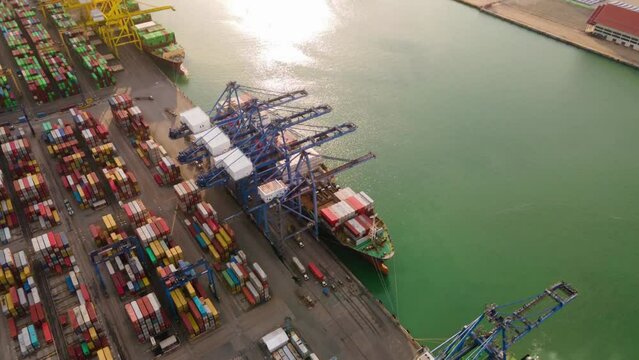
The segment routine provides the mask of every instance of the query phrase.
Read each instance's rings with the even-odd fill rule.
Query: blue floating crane
[[[160,279],[167,299],[169,303],[174,316],[177,317],[177,309],[169,292],[182,287],[203,275],[207,276],[209,284],[209,288],[213,294],[213,295],[219,302],[219,299],[215,285],[214,273],[209,264],[205,259],[201,259],[192,264],[184,261],[179,261],[181,262],[176,271]]]
[[[421,358],[431,360],[474,360],[479,359],[506,360],[508,351],[514,344],[551,317],[576,298],[578,294],[574,288],[565,282],[559,282],[546,289],[541,293],[513,303],[501,306],[493,304],[487,306],[484,312],[454,335],[431,351],[424,354]],[[511,313],[508,309],[516,308]]]

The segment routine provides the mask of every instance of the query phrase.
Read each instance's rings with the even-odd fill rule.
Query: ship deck
[[[198,359],[263,359],[266,355],[258,345],[259,339],[272,330],[283,325],[286,317],[291,317],[293,325],[319,358],[327,359],[333,356],[343,359],[412,359],[417,352],[418,346],[396,320],[370,293],[324,244],[305,236],[303,240],[306,246],[302,249],[292,242],[284,245],[284,262],[277,258],[270,245],[247,216],[241,214],[232,221],[239,246],[253,259],[260,263],[269,276],[273,299],[248,311],[218,282],[218,290],[221,301],[217,303],[222,319],[222,327],[190,341],[182,336],[183,344],[176,351],[164,356],[165,360]],[[96,99],[95,105],[87,109],[108,125],[115,145],[140,182],[142,193],[139,197],[146,205],[168,221],[177,244],[183,248],[185,259],[192,262],[204,256],[179,220],[176,210],[176,200],[171,189],[158,187],[147,169],[121,132],[112,124],[106,97],[116,92],[127,92],[134,96],[153,96],[155,101],[135,100],[150,125],[153,136],[174,158],[186,143],[168,140],[168,129],[176,124],[163,109],[168,108],[179,113],[192,107],[192,103],[154,64],[151,59],[133,48],[124,48],[120,52],[125,71],[117,75],[117,87],[96,91],[83,82],[84,97],[92,96]],[[117,297],[107,276],[108,297],[98,291],[97,279],[87,253],[95,248],[88,231],[88,225],[99,222],[102,215],[112,213],[121,220],[127,218],[115,203],[98,211],[76,209],[75,216],[69,217],[64,211],[63,222],[53,231],[65,231],[69,236],[81,270],[114,342],[113,347],[126,359],[153,359],[146,345],[139,344],[123,311],[123,303]],[[37,136],[33,138],[25,124],[16,124],[19,113],[0,114],[0,122],[8,121],[23,127],[49,185],[53,200],[59,209],[63,209],[63,199],[70,197],[55,175],[54,163],[37,137],[42,120],[69,119],[67,112],[55,112],[61,108],[82,101],[81,96],[42,105],[25,102],[27,112],[32,115],[41,112],[51,113],[43,119],[32,119]],[[291,279],[295,271],[290,259],[294,255],[305,263],[313,261],[326,273],[329,283],[343,282],[328,296],[324,296],[320,285],[313,280],[297,284]],[[205,195],[223,218],[241,210],[226,192],[208,190]],[[6,331],[0,334],[0,347],[6,360],[18,358]],[[9,246],[16,251],[27,247],[26,237],[12,242]],[[309,309],[299,298],[300,294],[309,295],[317,304]],[[183,168],[186,179],[194,174],[191,168]],[[2,65],[9,65],[11,57],[1,56]],[[0,327],[7,328],[6,319],[0,315]],[[223,89],[210,89],[214,93]]]

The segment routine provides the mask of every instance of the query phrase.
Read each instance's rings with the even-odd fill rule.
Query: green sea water
[[[481,313],[486,303],[507,303],[538,292],[555,281],[567,280],[581,292],[577,300],[513,348],[516,354],[534,353],[545,359],[636,359],[634,344],[639,320],[639,185],[639,72],[505,23],[449,0],[172,0],[177,12],[153,15],[155,19],[176,31],[178,41],[185,46],[190,79],[180,85],[197,104],[209,107],[230,79],[246,85],[284,90],[307,88],[314,102],[332,104],[334,111],[323,123],[353,121],[359,125],[358,132],[323,149],[333,155],[356,156],[372,149],[379,158],[340,176],[340,181],[368,192],[376,201],[378,210],[390,227],[397,248],[390,276],[383,284],[367,264],[343,254],[356,274],[400,319],[416,338],[444,339]]]

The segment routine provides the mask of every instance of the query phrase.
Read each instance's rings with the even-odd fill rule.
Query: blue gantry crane
[[[189,282],[198,278],[203,275],[206,275],[209,283],[209,288],[218,302],[219,299],[215,285],[214,273],[209,264],[205,259],[201,259],[192,264],[185,261],[180,260],[180,263],[176,271],[160,279],[166,298],[170,304],[173,315],[177,317],[177,309],[169,292],[184,286]]]
[[[102,291],[106,293],[106,286],[100,271],[99,265],[113,259],[118,256],[123,255],[129,260],[131,259],[131,254],[134,252],[144,268],[146,268],[145,263],[146,258],[142,247],[137,237],[130,236],[120,241],[106,245],[90,253],[90,257],[101,287]]]
[[[559,282],[546,289],[541,293],[513,303],[501,306],[493,304],[487,306],[484,312],[458,332],[430,352],[426,352],[422,358],[430,360],[473,360],[477,359],[506,360],[508,351],[512,345],[521,339],[575,299],[578,293],[573,287],[564,282]]]
[[[300,196],[317,191],[321,181],[328,181],[329,177],[373,158],[372,153],[354,160],[331,158],[318,154],[316,148],[356,131],[357,126],[350,122],[333,125],[310,124],[310,121],[330,113],[332,109],[328,104],[309,107],[292,106],[294,101],[304,98],[309,94],[304,90],[282,93],[247,87],[231,81],[208,113],[212,128],[195,136],[199,139],[178,155],[178,160],[184,164],[208,158],[212,159],[210,169],[197,176],[196,183],[200,188],[226,186],[242,207],[255,221],[268,239],[282,241],[283,232],[275,229],[282,227],[269,225],[269,209],[276,207],[283,213],[290,213],[305,223],[301,230],[312,229],[315,236],[319,234],[316,197],[312,195],[314,211],[312,216],[302,209]],[[260,201],[257,187],[278,179],[289,188],[286,195],[267,201]],[[329,171],[323,164],[320,170],[316,165],[319,158],[343,161],[346,165],[338,167],[338,171]],[[234,175],[233,167],[238,164],[246,164],[251,169],[240,176]],[[221,138],[230,148],[213,154],[213,143],[219,143]],[[305,193],[299,192],[304,187]]]

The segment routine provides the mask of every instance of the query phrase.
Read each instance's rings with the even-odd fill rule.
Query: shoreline
[[[483,13],[552,39],[609,59],[635,69],[639,69],[639,51],[633,50],[611,42],[593,37],[585,33],[585,20],[581,31],[561,22],[552,20],[526,10],[518,6],[509,6],[506,1],[492,0],[453,0],[456,2],[475,9]],[[571,3],[565,2],[569,6],[578,7]]]

